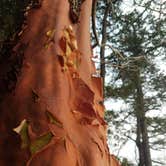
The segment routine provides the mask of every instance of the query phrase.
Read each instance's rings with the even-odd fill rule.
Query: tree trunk
[[[152,165],[151,158],[149,143],[148,133],[147,129],[147,125],[145,113],[144,106],[144,100],[142,88],[141,83],[140,77],[140,73],[138,72],[135,80],[136,84],[136,90],[137,88],[136,97],[136,110],[137,126],[137,130],[139,130],[141,135],[139,136],[137,134],[137,140],[138,138],[139,137],[139,147],[138,145],[140,160],[140,166],[150,166]],[[138,144],[138,139],[137,142]]]
[[[111,8],[111,3],[108,3],[105,10],[104,15],[102,29],[102,38],[100,52],[100,62],[101,60],[100,67],[100,74],[103,80],[103,92],[104,92],[105,76],[106,71],[105,70],[105,47],[107,39],[107,18]]]
[[[28,11],[27,18],[24,23],[23,30],[20,34],[21,36],[19,41],[13,49],[13,53],[9,60],[11,64],[8,68],[7,64],[1,65],[1,77],[3,77],[0,89],[4,91],[3,98],[0,103],[0,129],[1,133],[0,140],[0,165],[7,166],[20,166],[24,165],[35,166],[113,166],[119,165],[117,161],[110,157],[106,140],[106,125],[103,119],[104,113],[104,109],[100,102],[102,100],[102,84],[101,78],[94,78],[90,75],[95,72],[95,68],[91,60],[91,56],[89,26],[92,0],[84,0],[81,9],[80,20],[76,25],[78,13],[71,11],[69,16],[69,2],[66,0],[43,0],[40,6],[34,7]]]
[[[136,110],[136,112],[137,116],[136,114],[137,122],[137,130],[136,134],[137,134],[136,140],[136,144],[138,148],[139,154],[139,162],[138,166],[144,166],[145,161],[144,160],[144,152],[143,147],[144,149],[142,142],[141,126],[140,115],[139,114],[139,110]]]

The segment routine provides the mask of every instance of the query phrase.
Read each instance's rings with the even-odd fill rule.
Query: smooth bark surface
[[[114,157],[109,155],[108,147],[106,141],[106,125],[103,119],[104,113],[104,108],[100,101],[103,101],[102,83],[101,78],[91,77],[95,72],[95,67],[91,60],[92,54],[90,44],[89,21],[90,23],[91,8],[92,0],[86,0],[82,5],[80,20],[78,24],[72,24],[69,17],[69,4],[68,0],[43,0],[40,8],[35,8],[28,11],[26,25],[21,35],[19,43],[14,47],[13,52],[15,52],[10,59],[15,59],[17,54],[17,59],[22,59],[20,72],[17,76],[17,82],[11,92],[5,95],[0,104],[0,165],[7,166],[20,166],[24,165],[35,166],[114,166],[119,165]]]

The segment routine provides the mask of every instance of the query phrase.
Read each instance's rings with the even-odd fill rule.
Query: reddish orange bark
[[[119,166],[118,162],[111,157],[109,153],[106,141],[106,125],[103,119],[104,113],[104,108],[100,101],[102,101],[102,85],[101,78],[92,77],[92,74],[95,73],[95,67],[91,60],[92,55],[90,45],[90,39],[89,26],[92,0],[86,0],[82,5],[80,20],[79,24],[72,24],[69,17],[69,4],[67,0],[43,0],[41,8],[30,10],[27,17],[27,26],[23,32],[19,42],[14,49],[17,54],[24,45],[24,57],[20,75],[15,88],[10,94],[6,95],[0,105],[0,129],[1,133],[0,140],[0,165],[9,166],[20,166],[24,165],[35,166],[110,166]],[[25,127],[15,129],[21,124]],[[40,142],[44,140],[44,144]]]

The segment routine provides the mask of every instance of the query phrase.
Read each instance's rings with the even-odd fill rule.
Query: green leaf
[[[58,119],[54,117],[56,116],[51,115],[53,114],[48,111],[46,111],[46,115],[48,118],[50,122],[51,123],[56,125],[61,128],[63,128],[63,127],[62,123],[58,120],[56,120]]]
[[[22,141],[21,146],[22,149],[27,148],[29,145],[30,140],[29,142],[28,128],[28,122],[24,119],[20,124],[19,126],[13,129],[13,131],[14,131],[20,135]]]
[[[39,137],[33,142],[32,142],[30,146],[30,150],[31,154],[34,154],[39,151],[50,142],[53,136],[54,135],[50,132],[47,133]]]

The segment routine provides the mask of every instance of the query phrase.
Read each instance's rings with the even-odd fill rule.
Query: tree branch
[[[92,5],[92,16],[91,14],[92,18],[92,29],[96,42],[92,47],[92,49],[99,45],[99,41],[96,29],[96,15],[97,1],[99,0],[93,0]]]

